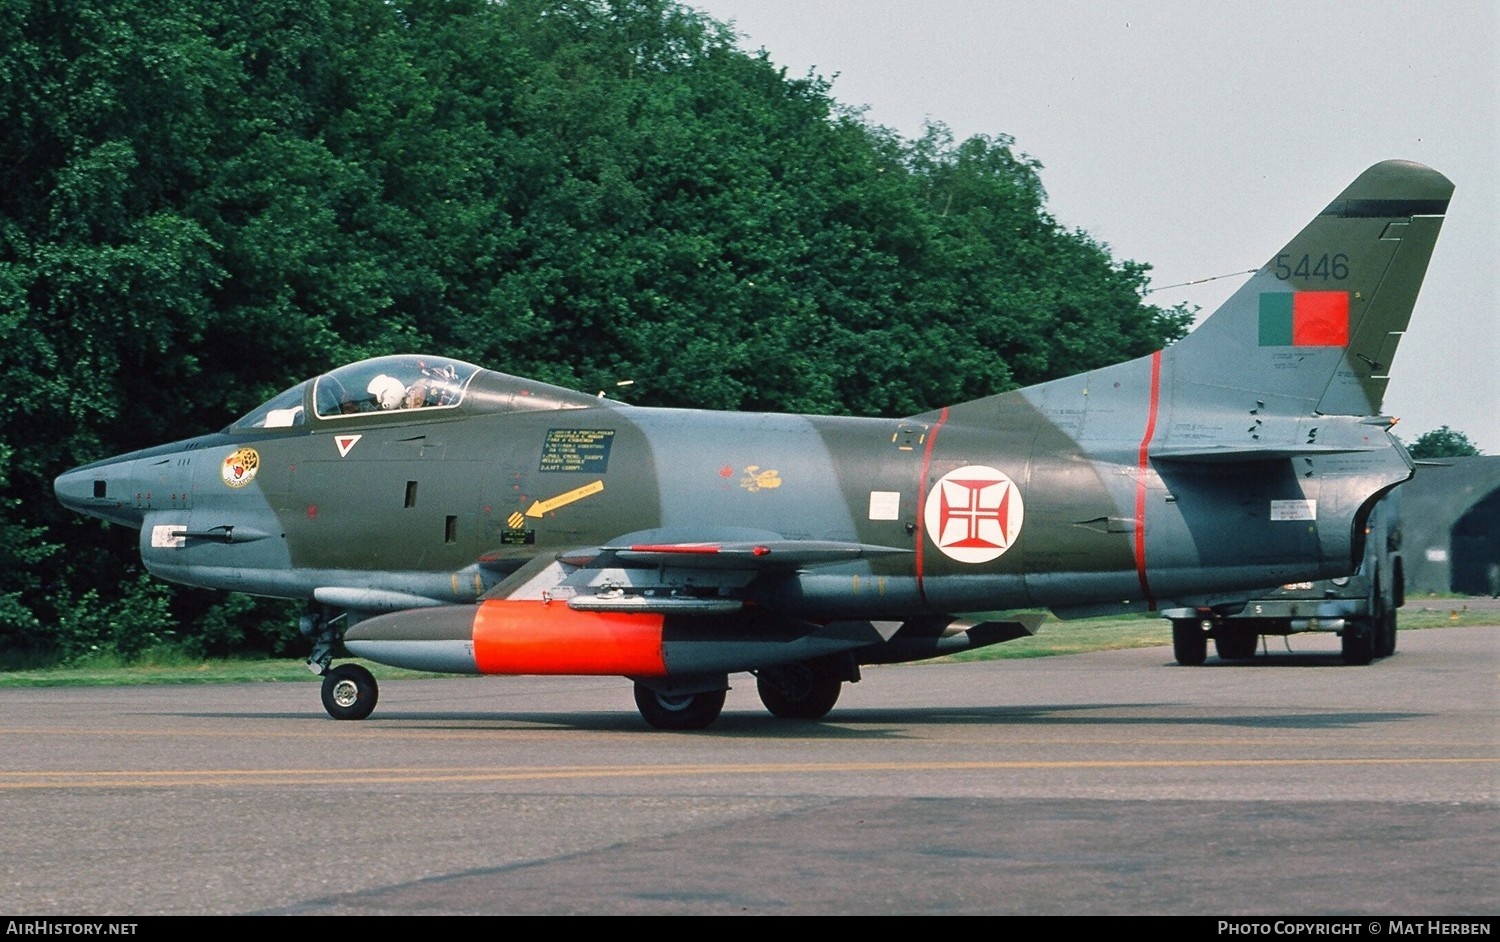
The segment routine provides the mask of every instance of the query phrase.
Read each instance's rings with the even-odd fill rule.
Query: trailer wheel
[[[1215,632],[1215,647],[1219,657],[1224,660],[1246,660],[1254,657],[1259,643],[1259,634],[1252,625],[1240,624],[1222,624]]]
[[[1207,649],[1207,634],[1200,628],[1197,619],[1172,619],[1173,648],[1175,659],[1180,666],[1200,666],[1205,662]]]
[[[1344,663],[1357,666],[1371,664],[1375,655],[1377,626],[1371,620],[1351,620],[1346,623],[1341,635],[1341,653]]]
[[[1397,612],[1392,609],[1386,609],[1377,621],[1375,653],[1376,657],[1383,658],[1391,656],[1395,653],[1397,642]]]

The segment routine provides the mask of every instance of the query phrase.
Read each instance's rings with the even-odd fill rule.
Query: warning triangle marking
[[[335,441],[340,457],[346,457],[355,445],[363,436],[359,434],[352,434],[350,435],[339,435],[335,436]]]

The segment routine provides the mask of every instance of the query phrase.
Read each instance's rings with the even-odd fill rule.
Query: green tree
[[[7,512],[0,570],[0,648],[51,646],[70,656],[101,645],[132,653],[170,635],[209,650],[284,650],[297,643],[286,603],[234,598],[140,582],[133,533],[63,513],[50,495],[53,476],[86,461],[221,427],[281,389],[348,360],[426,348],[513,373],[593,391],[631,378],[630,399],[651,405],[904,415],[1144,354],[1181,336],[1189,315],[1143,303],[1146,266],[1116,259],[1084,232],[1064,230],[1047,212],[1039,165],[1002,134],[957,141],[939,124],[909,142],[834,101],[821,77],[790,77],[764,54],[741,53],[729,28],[671,0],[243,0],[174,6],[139,0],[25,0],[0,5],[0,365],[12,395],[0,402],[0,504]]]
[[[1479,456],[1481,452],[1464,433],[1445,425],[1422,434],[1407,448],[1409,453],[1413,459],[1435,459],[1456,457]]]

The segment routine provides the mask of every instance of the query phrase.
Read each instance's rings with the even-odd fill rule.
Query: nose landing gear
[[[378,699],[378,685],[369,670],[357,664],[345,664],[331,667],[332,658],[341,649],[341,634],[335,626],[345,615],[330,617],[326,608],[310,604],[299,622],[300,632],[311,640],[313,648],[306,663],[312,672],[323,677],[321,696],[324,707],[331,717],[341,720],[360,720],[368,717],[375,707]]]

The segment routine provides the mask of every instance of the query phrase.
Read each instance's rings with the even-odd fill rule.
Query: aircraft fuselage
[[[896,420],[636,408],[600,401],[591,407],[412,420],[398,413],[316,423],[316,427],[217,434],[76,469],[59,482],[59,494],[100,516],[141,527],[141,554],[151,572],[175,582],[291,598],[310,598],[320,589],[370,593],[372,610],[399,607],[403,596],[470,603],[533,558],[649,531],[705,541],[729,533],[879,546],[898,552],[759,581],[746,594],[761,604],[809,618],[905,618],[921,614],[1151,601],[1344,574],[1354,558],[1352,513],[1410,472],[1397,446],[1305,461],[1302,475],[1291,460],[1173,466],[1139,460],[1145,418],[1115,444],[1069,440],[1051,415],[1020,405],[988,428],[947,421]],[[232,481],[235,456],[252,456],[252,481]],[[1331,441],[1337,419],[1325,418],[1323,441]],[[1348,422],[1361,436],[1378,430]]]

